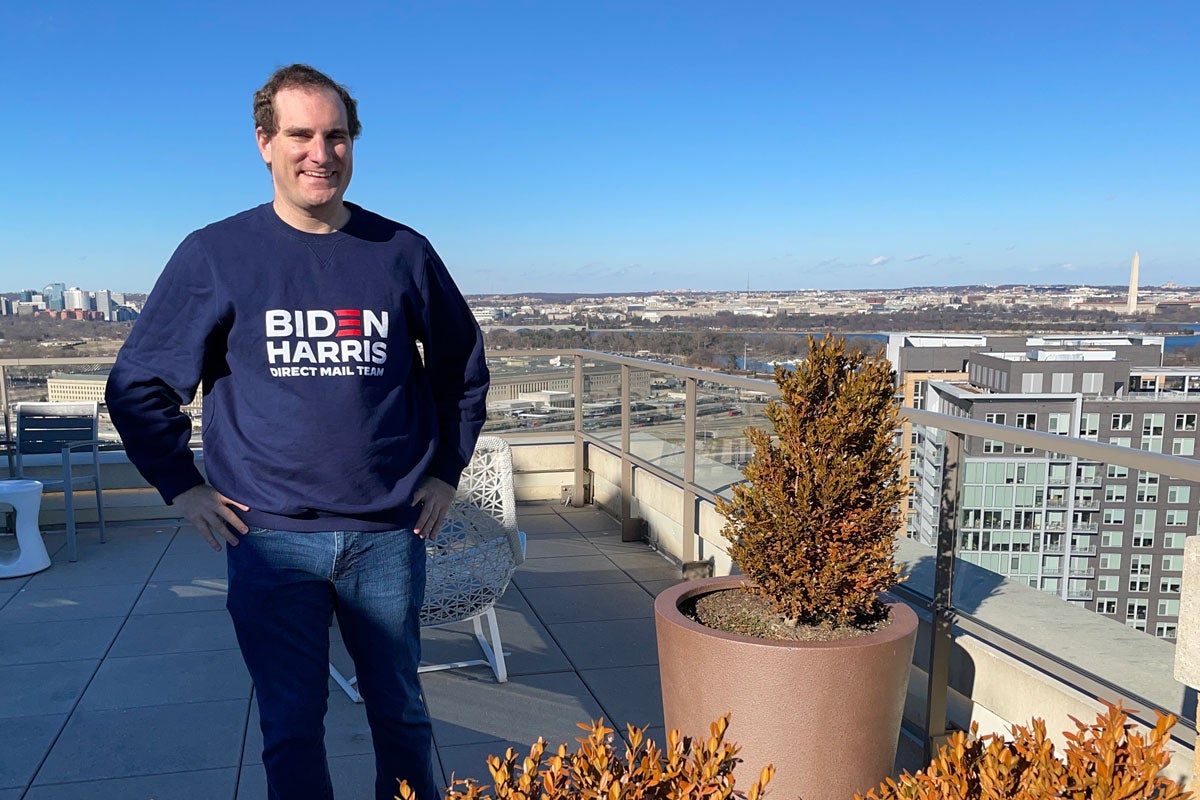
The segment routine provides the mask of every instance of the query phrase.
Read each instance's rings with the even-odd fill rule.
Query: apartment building
[[[967,437],[961,467],[957,547],[961,558],[1163,638],[1176,636],[1184,538],[1200,530],[1200,487],[1160,475],[978,437]],[[992,423],[1195,458],[1200,414],[1200,368],[1164,368],[1161,364],[1161,342],[1128,341],[1129,337],[1090,337],[1072,342],[1032,336],[1034,346],[1017,350],[971,352],[962,366],[964,374],[928,379],[921,396],[924,408]],[[914,486],[907,523],[908,536],[933,544],[939,524],[943,462],[939,432],[918,429],[910,433],[910,477]]]

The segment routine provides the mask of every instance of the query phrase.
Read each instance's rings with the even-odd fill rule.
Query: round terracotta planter
[[[774,763],[775,775],[767,788],[767,797],[777,800],[847,800],[878,785],[893,769],[918,622],[916,614],[905,604],[891,601],[892,621],[887,628],[855,639],[831,642],[779,642],[713,630],[684,617],[677,609],[682,602],[698,595],[743,585],[745,577],[731,576],[690,581],[663,591],[656,599],[655,612],[665,725],[692,736],[708,738],[710,724],[724,713],[732,713],[726,740],[740,745],[743,762],[736,773],[739,789],[747,790],[764,764]]]

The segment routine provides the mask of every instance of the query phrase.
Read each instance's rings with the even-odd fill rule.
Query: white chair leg
[[[358,703],[362,703],[363,699],[360,693],[355,687],[357,681],[356,677],[348,679],[344,677],[336,667],[331,662],[329,665],[329,671],[331,676],[347,695],[352,702]]]
[[[483,633],[481,617],[475,617],[472,621],[477,639],[484,653],[488,663],[494,673],[498,683],[507,682],[507,675],[506,664],[494,608],[489,608],[487,612],[482,616],[487,618],[491,642]]]

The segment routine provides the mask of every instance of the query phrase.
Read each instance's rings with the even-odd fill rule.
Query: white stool
[[[45,569],[52,565],[38,525],[42,487],[40,482],[33,480],[16,479],[12,480],[0,480],[0,501],[9,504],[14,508],[16,519],[15,524],[18,550],[14,556],[0,556],[0,579],[29,575]]]

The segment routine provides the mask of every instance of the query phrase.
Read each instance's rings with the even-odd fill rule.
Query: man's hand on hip
[[[200,484],[178,495],[173,499],[172,504],[178,507],[188,521],[196,528],[215,551],[221,551],[221,539],[235,547],[239,542],[238,537],[229,527],[242,534],[248,533],[249,527],[233,512],[234,507],[243,511],[249,511],[249,507],[223,496],[208,484]]]
[[[426,476],[417,486],[413,495],[413,503],[421,507],[420,514],[413,531],[420,536],[431,539],[436,537],[446,517],[455,494],[455,488],[436,477]]]

